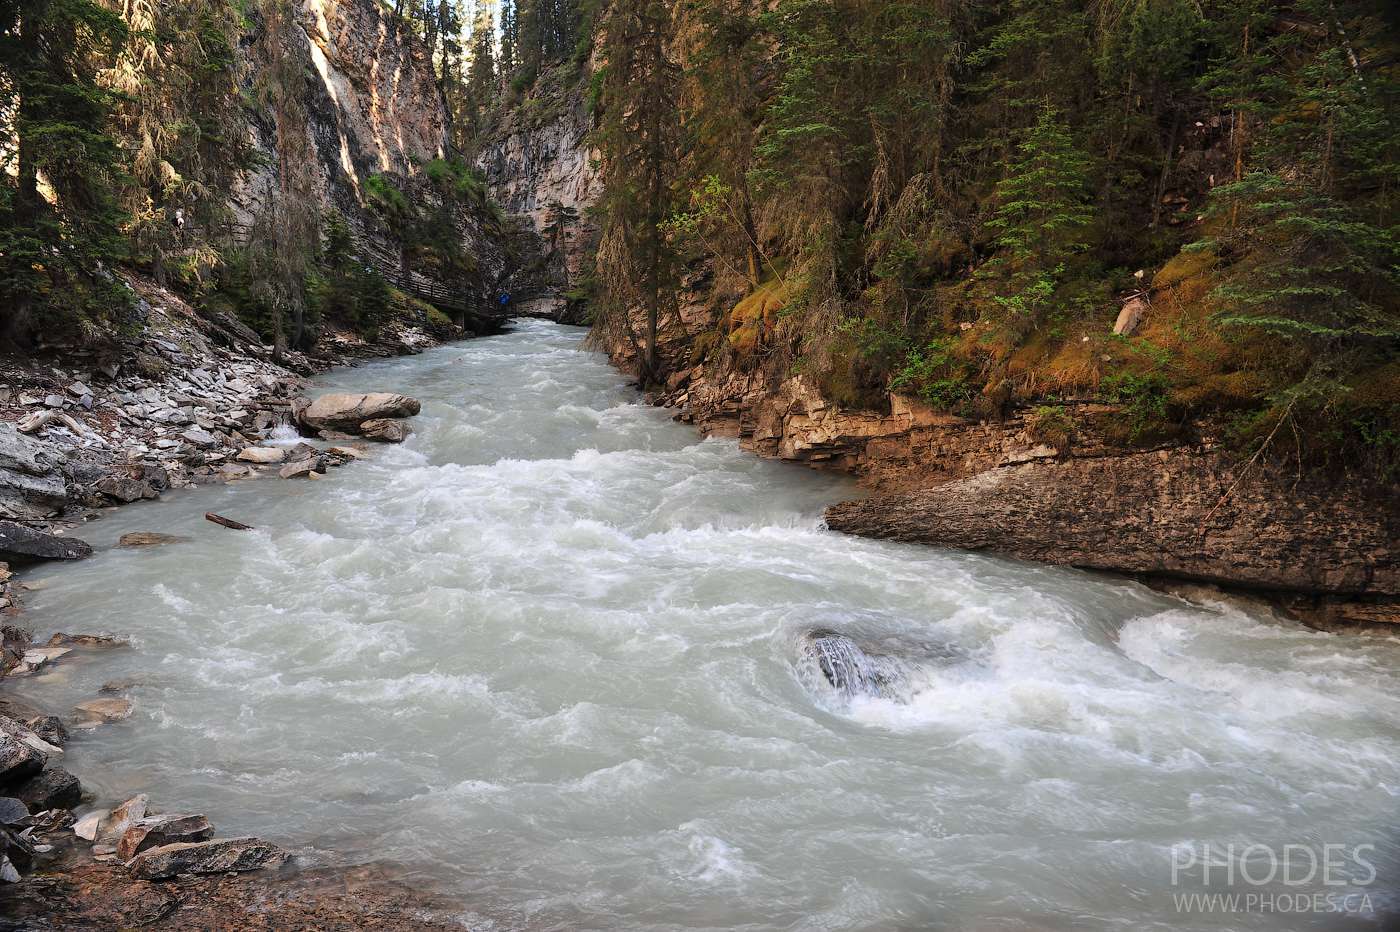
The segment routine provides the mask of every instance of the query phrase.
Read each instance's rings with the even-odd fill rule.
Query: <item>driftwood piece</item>
[[[252,527],[214,513],[206,513],[205,519],[214,523],[233,530],[249,530],[253,529]]]
[[[40,430],[54,418],[55,412],[51,409],[45,409],[31,413],[18,422],[17,428],[20,432],[28,434]]]

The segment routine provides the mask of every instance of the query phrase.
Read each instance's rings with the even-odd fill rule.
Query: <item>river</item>
[[[103,801],[145,791],[161,811],[204,811],[224,835],[259,834],[306,855],[395,861],[411,879],[460,896],[472,920],[489,928],[1008,929],[1356,928],[1337,913],[1182,912],[1172,895],[1208,890],[1194,853],[1251,845],[1257,879],[1261,852],[1369,844],[1374,880],[1354,863],[1324,883],[1235,885],[1232,892],[1366,894],[1379,910],[1397,876],[1393,825],[1400,785],[1400,641],[1328,636],[1231,604],[1190,605],[1123,580],[969,554],[843,537],[820,526],[823,505],[858,493],[847,480],[743,454],[733,440],[704,440],[639,399],[575,329],[525,320],[512,332],[328,374],[325,387],[403,391],[424,400],[414,437],[316,481],[267,479],[168,495],[161,502],[122,508],[83,531],[100,552],[83,563],[41,570],[25,621],[39,633],[105,631],[131,639],[131,649],[71,655],[21,688],[34,701],[65,709],[113,679],[136,678],[134,717],[73,741],[66,762]],[[901,662],[888,695],[844,695],[831,688],[801,648],[812,629],[834,630]],[[110,546],[132,529],[187,535],[183,544],[133,551]],[[239,534],[201,520],[210,509],[257,526]]]

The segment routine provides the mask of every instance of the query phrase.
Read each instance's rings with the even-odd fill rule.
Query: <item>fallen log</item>
[[[254,529],[250,526],[214,513],[206,513],[205,519],[214,523],[233,530],[249,530]]]

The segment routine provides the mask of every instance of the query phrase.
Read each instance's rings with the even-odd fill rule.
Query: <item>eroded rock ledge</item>
[[[1400,622],[1400,490],[1337,479],[1301,479],[1242,464],[1214,451],[1211,438],[1142,448],[1123,445],[1123,414],[1111,405],[1073,405],[1074,437],[1047,438],[1030,417],[1013,416],[1001,421],[973,421],[936,412],[911,399],[893,395],[889,412],[843,411],[799,376],[770,387],[755,375],[697,367],[676,373],[658,402],[680,408],[676,417],[709,432],[738,437],[743,446],[759,455],[852,473],[875,493],[871,498],[838,504],[827,512],[833,530],[864,536],[999,553],[1033,561],[1131,574],[1152,580],[1190,580],[1261,593],[1311,624],[1327,627]]]
[[[1030,462],[997,468],[932,487],[837,504],[827,511],[828,525],[835,530],[865,536],[995,552],[1045,563],[1206,582],[1276,593],[1295,611],[1316,622],[1376,622],[1400,618],[1400,561],[1395,546],[1400,527],[1393,492],[1349,486],[1297,485],[1268,472],[1243,469],[1215,454],[1180,449],[1118,456]]]

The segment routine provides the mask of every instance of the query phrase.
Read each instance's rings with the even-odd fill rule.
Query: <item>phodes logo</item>
[[[1368,887],[1376,881],[1375,845],[1320,844],[1246,845],[1187,842],[1172,846],[1170,857],[1171,886],[1179,891],[1172,894],[1176,911],[1195,913],[1329,913],[1374,914],[1375,910]],[[1187,886],[1200,890],[1180,891]]]

